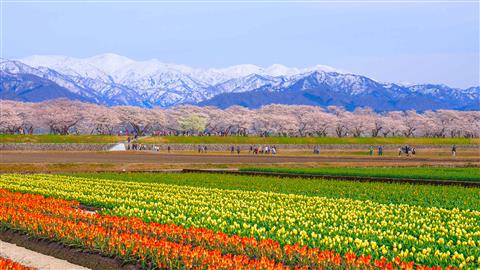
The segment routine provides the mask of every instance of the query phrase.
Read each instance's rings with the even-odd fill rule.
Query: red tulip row
[[[9,259],[1,258],[0,259],[0,270],[35,270],[35,268],[31,267],[24,266],[24,265],[17,263]]]
[[[171,268],[246,269],[310,269],[339,268],[362,269],[442,269],[424,267],[401,261],[398,257],[393,261],[383,260],[372,260],[371,256],[358,256],[350,252],[342,256],[332,251],[323,251],[298,244],[281,246],[278,242],[271,240],[258,240],[254,238],[212,232],[206,229],[190,228],[169,224],[146,223],[139,219],[93,214],[78,209],[78,203],[36,195],[15,193],[0,189],[0,222],[2,226],[21,230],[38,237],[54,239],[63,243],[76,245],[90,250],[94,250],[108,256],[117,256],[128,261],[135,261],[149,268]]]

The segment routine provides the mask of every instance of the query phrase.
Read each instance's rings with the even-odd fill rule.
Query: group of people
[[[138,136],[136,135],[132,137],[129,136],[127,139],[127,143],[125,145],[125,149],[128,150],[152,150],[158,152],[160,151],[160,146],[156,145],[143,144],[139,143],[138,142]],[[167,149],[167,150],[169,154],[171,150],[171,146],[168,146]]]
[[[136,135],[132,137],[129,136],[127,139],[126,149],[129,150],[146,150],[147,148],[148,147],[144,144],[141,144],[137,142],[138,136]]]
[[[404,154],[407,156],[415,156],[416,152],[416,148],[411,146],[407,145],[403,147],[401,146],[399,146],[398,151],[398,156],[402,156]],[[377,155],[379,156],[383,156],[384,147],[382,146],[378,146]],[[369,155],[372,156],[374,155],[374,147],[372,144],[369,148]]]
[[[199,152],[197,153],[207,153],[208,149],[206,145],[198,145],[197,151]]]
[[[278,153],[277,148],[274,144],[273,146],[250,146],[249,151],[249,153],[252,153],[256,155],[261,154],[272,154],[274,155]]]
[[[415,156],[416,152],[416,151],[415,147],[412,147],[408,145],[407,145],[403,147],[401,145],[398,149],[398,156],[402,156],[404,153],[407,156]]]
[[[398,151],[398,156],[403,156],[401,155],[406,154],[406,156],[415,156],[416,152],[416,151],[415,147],[412,147],[407,145],[403,147],[401,146],[399,146]],[[378,156],[383,156],[384,152],[384,147],[382,146],[378,146],[377,153]],[[374,155],[374,147],[372,144],[369,148],[369,155],[372,156]]]
[[[143,144],[141,144],[134,142],[135,143],[131,143],[127,144],[127,150],[147,150],[147,145]]]

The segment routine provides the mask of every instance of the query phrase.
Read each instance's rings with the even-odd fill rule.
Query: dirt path
[[[70,263],[65,260],[58,259],[51,256],[44,255],[16,245],[2,241],[0,241],[0,257],[6,258],[29,267],[33,267],[40,270],[85,270],[90,269]]]
[[[284,163],[342,163],[346,162],[351,163],[383,163],[387,164],[416,163],[434,162],[440,165],[442,163],[452,163],[456,164],[469,163],[480,163],[480,158],[427,158],[417,157],[413,158],[401,157],[378,157],[328,156],[285,156],[261,155],[255,156],[251,155],[207,154],[209,155],[193,154],[173,154],[146,152],[49,152],[5,152],[0,152],[0,163],[15,163],[19,164],[26,163],[57,163],[61,164],[70,163],[124,163],[122,164],[135,163],[168,164],[180,163],[191,164],[261,164]]]

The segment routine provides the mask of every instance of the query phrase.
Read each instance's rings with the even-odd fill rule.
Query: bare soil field
[[[279,167],[337,167],[375,167],[379,166],[388,167],[426,166],[449,167],[480,166],[480,157],[414,157],[342,156],[323,156],[261,155],[257,156],[249,155],[209,154],[173,154],[146,152],[47,152],[43,151],[35,152],[4,152],[0,152],[0,172],[68,172],[91,171],[152,171],[190,168],[194,169],[211,168],[238,168],[257,165]]]
[[[377,156],[367,157],[363,156],[359,157],[351,156],[306,156],[260,155],[212,154],[205,155],[199,154],[169,154],[149,152],[46,152],[4,152],[0,153],[0,163],[183,163],[194,164],[215,163],[219,164],[266,163],[294,163],[317,162],[363,162],[367,163],[372,162],[392,163],[417,162],[435,162],[439,163],[446,162],[455,164],[469,162],[473,163],[480,162],[480,157],[459,158],[447,157],[440,157],[436,158],[432,157],[393,157],[387,156],[381,157]]]

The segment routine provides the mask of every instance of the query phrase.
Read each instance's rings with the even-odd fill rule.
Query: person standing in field
[[[378,154],[379,156],[383,156],[383,146],[379,146],[378,150]]]
[[[412,156],[415,156],[416,152],[415,147],[412,147],[411,152]]]
[[[369,149],[369,152],[370,156],[373,156],[373,146],[371,145]]]
[[[169,145],[167,148],[168,154],[169,152],[170,154],[171,148]]]
[[[452,148],[452,156],[455,157],[456,155],[456,149],[457,151],[456,145],[453,145]]]
[[[237,146],[237,155],[241,154],[240,153],[240,146]]]
[[[230,150],[231,154],[234,154],[235,149],[233,145],[232,145],[230,149],[231,151]]]
[[[403,152],[401,145],[398,149],[398,156],[402,156],[402,152]]]

